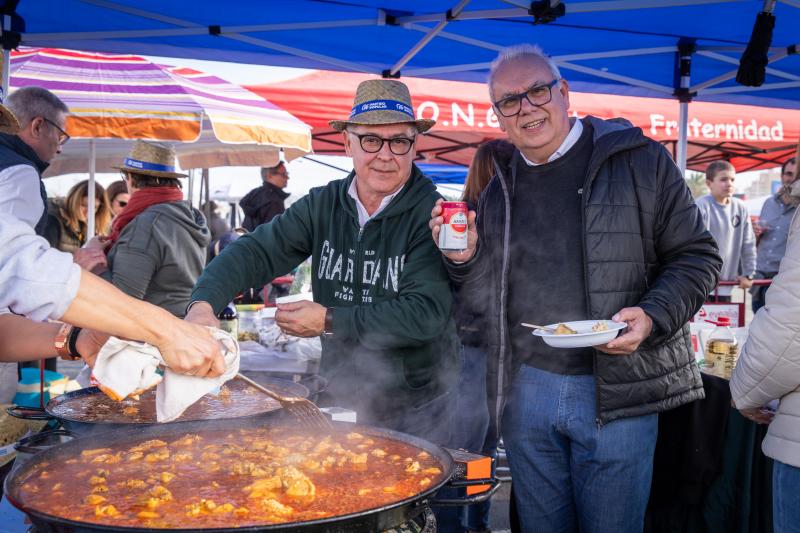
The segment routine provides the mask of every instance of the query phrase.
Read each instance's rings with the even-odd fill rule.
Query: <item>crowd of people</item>
[[[321,374],[329,381],[319,403],[356,410],[359,422],[408,433],[442,445],[493,455],[502,434],[513,479],[516,512],[522,531],[642,532],[652,476],[659,413],[705,398],[687,324],[723,279],[749,290],[754,278],[775,280],[769,291],[757,286],[753,301],[757,313],[731,382],[734,402],[746,418],[771,424],[763,452],[775,459],[773,502],[776,531],[790,531],[800,520],[792,495],[800,480],[800,373],[796,289],[800,249],[794,216],[800,197],[795,160],[784,163],[783,188],[767,202],[755,227],[743,203],[733,197],[735,169],[725,161],[711,163],[705,175],[710,194],[695,201],[668,150],[623,119],[573,118],[569,112],[570,87],[555,63],[536,46],[520,45],[502,50],[491,66],[487,87],[504,138],[480,145],[470,168],[462,200],[468,203],[467,246],[462,250],[438,250],[442,197],[415,164],[417,138],[435,126],[435,120],[416,118],[406,84],[392,79],[365,80],[357,87],[351,114],[331,121],[354,165],[350,175],[317,188],[285,209],[288,174],[285,163],[261,171],[264,183],[241,200],[246,231],[231,237],[227,227],[215,227],[182,196],[174,149],[163,143],[137,141],[119,167],[123,181],[95,189],[93,212],[89,213],[87,182],[77,183],[62,202],[48,201],[41,175],[66,141],[67,108],[53,93],[34,87],[14,91],[0,115],[0,239],[2,243],[0,321],[0,361],[22,361],[58,355],[92,361],[109,334],[142,340],[159,347],[168,365],[192,375],[217,376],[225,367],[208,327],[218,327],[217,315],[241,292],[266,285],[311,257],[313,300],[278,305],[275,322],[287,335],[322,338]],[[625,331],[604,345],[576,349],[553,348],[532,337],[522,322],[557,323],[568,319],[625,322]],[[467,509],[436,509],[439,532],[488,532],[488,503]],[[760,409],[773,399],[781,399],[774,421]],[[87,235],[87,220],[93,216],[99,237]]]

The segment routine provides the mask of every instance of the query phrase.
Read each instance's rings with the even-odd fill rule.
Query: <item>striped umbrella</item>
[[[281,150],[288,161],[312,151],[310,127],[265,99],[247,90],[196,70],[157,64],[139,56],[92,53],[60,49],[23,47],[12,53],[10,70],[12,90],[27,86],[39,86],[51,90],[67,104],[71,112],[67,120],[67,132],[73,137],[47,171],[48,176],[88,171],[93,182],[95,172],[111,171],[128,152],[134,139],[143,139],[174,142],[181,168],[185,169],[227,166],[272,166],[279,162]],[[94,187],[89,186],[90,206],[93,202]],[[93,218],[89,217],[89,233],[93,233]]]
[[[279,151],[283,149],[285,159],[290,160],[311,151],[310,127],[265,99],[247,90],[196,70],[156,64],[139,56],[90,53],[69,50],[25,47],[11,54],[11,89],[29,86],[41,86],[54,92],[69,106],[71,113],[67,121],[67,131],[76,140],[91,139],[112,141],[97,143],[96,171],[103,171],[118,163],[130,147],[130,140],[145,139],[174,142],[183,169],[236,165],[266,166],[277,163]],[[53,164],[49,175],[87,171],[87,143],[71,141]]]

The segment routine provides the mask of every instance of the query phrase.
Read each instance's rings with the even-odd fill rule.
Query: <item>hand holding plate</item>
[[[604,345],[596,346],[598,350],[611,355],[628,355],[634,352],[645,339],[651,334],[653,326],[652,320],[644,311],[641,307],[630,307],[621,310],[611,319],[616,322],[624,322],[628,324],[628,327],[624,334],[616,338]]]

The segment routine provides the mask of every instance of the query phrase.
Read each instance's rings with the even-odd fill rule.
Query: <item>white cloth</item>
[[[584,128],[580,120],[575,119],[573,124],[568,134],[562,143],[548,159],[544,164],[551,162],[561,157],[575,145],[580,138]],[[525,162],[529,166],[537,166],[541,164],[529,161],[520,151],[520,154]]]
[[[0,309],[8,309],[36,321],[42,321],[49,318],[58,319],[63,315],[76,296],[80,283],[80,267],[74,263],[72,255],[51,248],[46,240],[36,235],[30,225],[3,211],[0,215],[0,283]]]
[[[39,175],[31,165],[15,165],[0,171],[0,212],[17,218],[34,229],[45,209],[41,196]]]
[[[181,374],[166,367],[162,370],[165,363],[158,349],[150,345],[111,337],[99,352],[91,377],[105,393],[117,400],[121,400],[133,394],[138,394],[156,385],[156,405],[158,422],[168,422],[180,417],[186,409],[205,395],[217,389],[238,373],[240,359],[238,343],[232,336],[221,330],[212,328],[213,336],[225,346],[224,358],[226,365],[226,372],[219,377],[207,378]]]
[[[373,214],[369,215],[363,204],[358,197],[357,191],[356,180],[359,178],[356,176],[352,181],[348,189],[348,195],[354,199],[357,209],[360,227],[363,228],[368,221],[378,215],[402,190],[403,186],[393,193],[383,198],[379,206]]]

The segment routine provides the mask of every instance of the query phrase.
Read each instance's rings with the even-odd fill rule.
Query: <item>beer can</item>
[[[464,251],[467,247],[468,208],[466,202],[445,202],[441,203],[443,222],[440,229],[438,246],[442,251]]]

